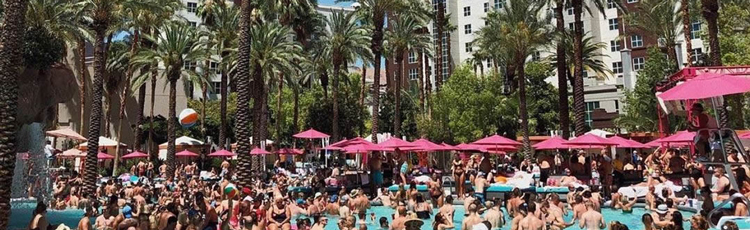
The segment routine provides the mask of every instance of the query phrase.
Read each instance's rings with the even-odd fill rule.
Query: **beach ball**
[[[195,110],[191,109],[188,108],[181,111],[178,117],[179,119],[180,125],[184,128],[188,128],[194,126],[198,120],[198,114]]]
[[[230,199],[235,197],[239,192],[237,188],[234,184],[230,183],[224,189],[224,194]]]

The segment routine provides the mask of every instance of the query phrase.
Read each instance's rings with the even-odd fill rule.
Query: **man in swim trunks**
[[[535,215],[534,214],[536,211],[536,203],[534,202],[529,202],[527,205],[528,208],[526,217],[521,220],[518,225],[518,229],[521,230],[539,230],[544,229],[545,225],[545,222],[540,219]]]
[[[372,181],[371,186],[371,195],[374,197],[376,194],[376,188],[378,188],[383,184],[382,161],[381,154],[376,152],[371,155],[372,156],[369,161],[369,165],[371,172]]]
[[[481,223],[483,221],[482,217],[478,215],[478,209],[479,207],[475,204],[473,203],[468,206],[467,213],[470,215],[464,219],[462,225],[462,230],[472,230],[472,227],[477,224]]]
[[[474,181],[475,191],[474,196],[478,199],[483,203],[485,200],[485,187],[489,186],[489,184],[487,181],[485,173],[480,171]]]
[[[604,229],[606,225],[602,215],[594,209],[594,205],[593,202],[587,201],[585,204],[587,211],[581,215],[579,222],[579,227],[583,229],[591,230],[595,230]]]

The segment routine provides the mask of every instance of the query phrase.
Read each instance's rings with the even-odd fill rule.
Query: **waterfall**
[[[17,134],[16,139],[17,152],[22,153],[28,153],[28,159],[23,159],[24,154],[17,154],[12,187],[11,188],[11,197],[16,199],[21,198],[33,197],[37,199],[41,199],[47,203],[52,196],[52,181],[50,177],[47,157],[45,156],[44,149],[46,142],[43,123],[33,123],[22,126]],[[30,194],[28,194],[29,186],[34,186]]]

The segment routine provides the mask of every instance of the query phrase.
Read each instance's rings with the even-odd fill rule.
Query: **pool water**
[[[644,229],[641,220],[641,216],[646,213],[645,209],[639,208],[635,208],[632,213],[623,213],[619,210],[605,209],[601,210],[606,223],[616,220],[626,225],[632,230],[640,230]],[[48,210],[47,217],[51,224],[64,224],[74,230],[83,214],[83,210],[75,209],[68,209],[66,210]],[[27,228],[33,211],[33,207],[13,207],[9,225],[9,229],[14,230]],[[376,206],[369,209],[370,212],[374,212],[376,216],[375,221],[371,221],[369,212],[367,216],[368,229],[380,229],[378,221],[381,217],[386,217],[390,224],[393,220],[391,216],[395,211],[388,207]],[[454,224],[459,230],[465,213],[463,206],[455,205],[455,211]],[[329,223],[325,229],[328,230],[338,230],[337,224],[339,219],[337,216],[329,216]],[[432,219],[425,220],[421,230],[432,230]],[[503,230],[510,230],[510,220],[506,215],[506,225],[501,228]],[[570,212],[563,218],[569,223],[572,219],[572,213]],[[684,218],[687,219],[694,213],[688,212],[682,212]],[[690,229],[690,222],[683,223],[685,229]],[[297,218],[307,218],[302,216],[293,218],[291,222],[295,223]],[[567,229],[580,229],[577,224]],[[92,224],[95,219],[91,219]]]
[[[633,213],[624,213],[620,210],[615,210],[606,208],[601,210],[606,224],[612,221],[617,221],[629,227],[630,230],[640,230],[644,229],[641,219],[642,215],[646,213],[645,209],[639,208],[633,209]],[[375,206],[368,209],[376,214],[375,221],[370,221],[370,215],[368,212],[366,221],[367,223],[368,229],[381,229],[378,222],[381,217],[386,217],[390,224],[393,220],[391,217],[395,211],[389,207]],[[455,210],[454,219],[454,223],[455,229],[460,229],[465,212],[464,206],[454,205]],[[340,219],[336,216],[328,216],[329,221],[328,224],[325,228],[327,230],[337,230],[338,228],[337,224]],[[433,230],[433,225],[432,218],[428,220],[424,220],[421,230]],[[506,224],[500,230],[509,230],[510,228],[511,219],[507,216],[507,212],[504,212],[506,219]],[[568,212],[568,215],[564,217],[566,222],[570,222],[573,219],[572,212]],[[690,212],[682,212],[684,219],[687,219],[694,214]],[[684,222],[683,225],[684,229],[690,229],[690,222]],[[579,229],[577,221],[575,225],[566,229]],[[295,223],[297,218],[293,218],[292,222]],[[298,218],[305,218],[303,215]]]

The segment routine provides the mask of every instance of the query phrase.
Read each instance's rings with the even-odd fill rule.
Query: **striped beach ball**
[[[239,192],[237,188],[234,184],[230,183],[224,189],[224,193],[227,197],[231,199],[232,198],[236,196]]]
[[[198,114],[195,110],[187,108],[182,111],[181,111],[178,117],[179,119],[180,125],[185,128],[188,128],[194,126],[198,120]]]

